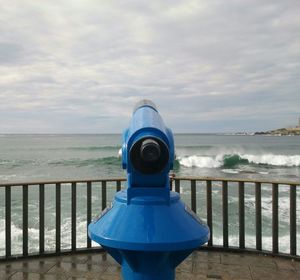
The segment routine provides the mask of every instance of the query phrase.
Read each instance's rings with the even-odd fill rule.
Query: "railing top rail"
[[[0,187],[11,186],[33,185],[38,185],[42,184],[46,185],[57,184],[57,183],[62,184],[83,183],[91,182],[94,183],[105,181],[108,182],[122,181],[126,181],[126,178],[97,178],[95,179],[75,179],[57,180],[41,181],[21,182],[9,182],[5,183],[5,182],[0,183]]]
[[[254,183],[272,184],[285,185],[289,185],[300,186],[300,181],[291,181],[271,180],[266,180],[252,179],[244,178],[246,179],[238,178],[229,178],[219,177],[215,177],[199,176],[201,177],[195,176],[174,176],[173,179],[181,180],[185,180],[192,181],[190,180],[203,181],[220,181],[235,182]]]
[[[267,180],[250,179],[234,178],[214,177],[198,176],[178,176],[171,175],[171,178],[177,180],[185,180],[189,181],[193,180],[200,181],[221,181],[234,182],[255,183],[270,184],[287,185],[300,186],[300,182],[294,181],[289,181]],[[33,185],[38,185],[43,184],[47,185],[60,183],[59,184],[85,183],[90,182],[94,183],[106,181],[107,182],[126,181],[126,178],[97,178],[93,179],[89,178],[90,179],[77,179],[57,180],[43,181],[21,182],[4,182],[0,183],[0,187],[12,186]]]

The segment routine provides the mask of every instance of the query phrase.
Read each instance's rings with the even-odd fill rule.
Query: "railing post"
[[[272,250],[274,254],[277,254],[278,252],[278,184],[272,184]]]
[[[27,256],[28,254],[28,185],[23,185],[22,190],[23,188],[23,256]]]
[[[212,246],[213,244],[213,231],[212,214],[212,181],[208,180],[206,182],[206,189],[207,199],[206,197],[207,203],[207,224],[210,230],[210,238],[208,242],[208,246]]]
[[[61,185],[60,183],[56,183],[56,251],[57,253],[61,251]]]
[[[5,245],[6,254],[6,258],[10,257],[11,255],[11,187],[9,186],[5,186],[5,239],[6,247]]]
[[[119,191],[121,191],[121,182],[122,181],[118,180],[116,182],[116,189],[117,193]]]
[[[290,185],[290,254],[292,255],[296,255],[297,253],[297,234],[296,215],[296,197],[297,199],[296,186],[294,185]]]
[[[72,207],[71,214],[71,231],[72,229],[71,236],[71,248],[72,252],[75,252],[76,250],[76,211],[77,213],[76,206],[76,192],[77,194],[76,186],[76,182],[72,182],[71,189],[71,209]]]
[[[102,181],[102,210],[104,210],[106,208],[107,204],[107,190],[106,181]]]
[[[195,213],[197,212],[196,199],[196,180],[191,180],[191,207],[192,211],[196,212]]]
[[[87,228],[91,221],[92,211],[92,184],[89,180],[89,182],[87,182]],[[88,235],[88,232],[87,234],[87,248],[91,248],[91,240]]]
[[[222,181],[222,199],[223,225],[223,245],[226,249],[228,246],[228,182],[226,181]]]
[[[39,187],[39,253],[42,254],[44,253],[44,230],[45,226],[44,211],[45,207],[44,206],[45,201],[44,194],[44,184],[40,184]]]
[[[175,192],[180,193],[180,180],[179,179],[175,179]]]
[[[261,183],[257,182],[256,184],[255,182],[255,207],[256,217],[255,221],[256,225],[256,249],[258,250],[262,250],[262,233],[261,214]]]
[[[245,213],[244,194],[244,182],[239,182],[239,247],[240,249],[244,249],[245,247]]]

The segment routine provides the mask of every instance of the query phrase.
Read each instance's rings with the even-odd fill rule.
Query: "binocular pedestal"
[[[100,218],[89,225],[89,232],[90,238],[103,246],[122,267],[122,275],[124,280],[175,280],[175,269],[194,249],[199,247],[208,241],[209,235],[209,229],[180,199],[179,195],[174,192],[169,192],[170,196],[168,201],[161,196],[144,196],[132,197],[128,202],[127,190],[116,193],[115,199],[111,208],[104,212]],[[160,192],[157,188],[153,193]]]
[[[133,251],[125,253],[125,258],[122,264],[122,275],[124,280],[175,280],[175,270],[176,264],[172,262],[172,253],[168,252],[148,252]],[[187,254],[190,254],[190,250],[188,253],[184,251],[182,253],[182,258],[185,258]],[[180,252],[176,252],[176,254],[180,254]]]

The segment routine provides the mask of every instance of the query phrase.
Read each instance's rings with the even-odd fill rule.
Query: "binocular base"
[[[175,269],[171,269],[171,268],[166,266],[159,269],[159,271],[154,267],[148,269],[136,271],[132,270],[132,269],[126,261],[122,266],[122,279],[125,280],[174,280],[175,278]],[[148,265],[151,266],[150,262]]]
[[[175,280],[175,268],[195,249],[206,243],[209,237],[209,229],[180,199],[179,194],[169,191],[169,201],[159,195],[135,196],[128,202],[127,190],[117,192],[112,207],[103,212],[101,216],[89,225],[89,234],[90,238],[100,244],[122,267],[122,275],[124,280]],[[141,193],[145,188],[137,188]],[[160,191],[157,187],[154,191],[158,192]]]
[[[175,280],[175,269],[187,256],[191,254],[193,250],[188,250],[168,252],[147,252],[141,251],[121,250],[110,248],[104,247],[108,252],[118,263],[122,265],[122,280]]]

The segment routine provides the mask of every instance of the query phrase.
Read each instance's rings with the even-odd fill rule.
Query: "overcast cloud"
[[[0,1],[0,133],[90,133],[121,132],[127,126],[134,103],[143,98],[149,98],[156,103],[167,124],[176,132],[218,132],[255,131],[296,125],[300,112],[300,1],[263,1],[259,0],[239,1],[173,1],[28,1]]]

